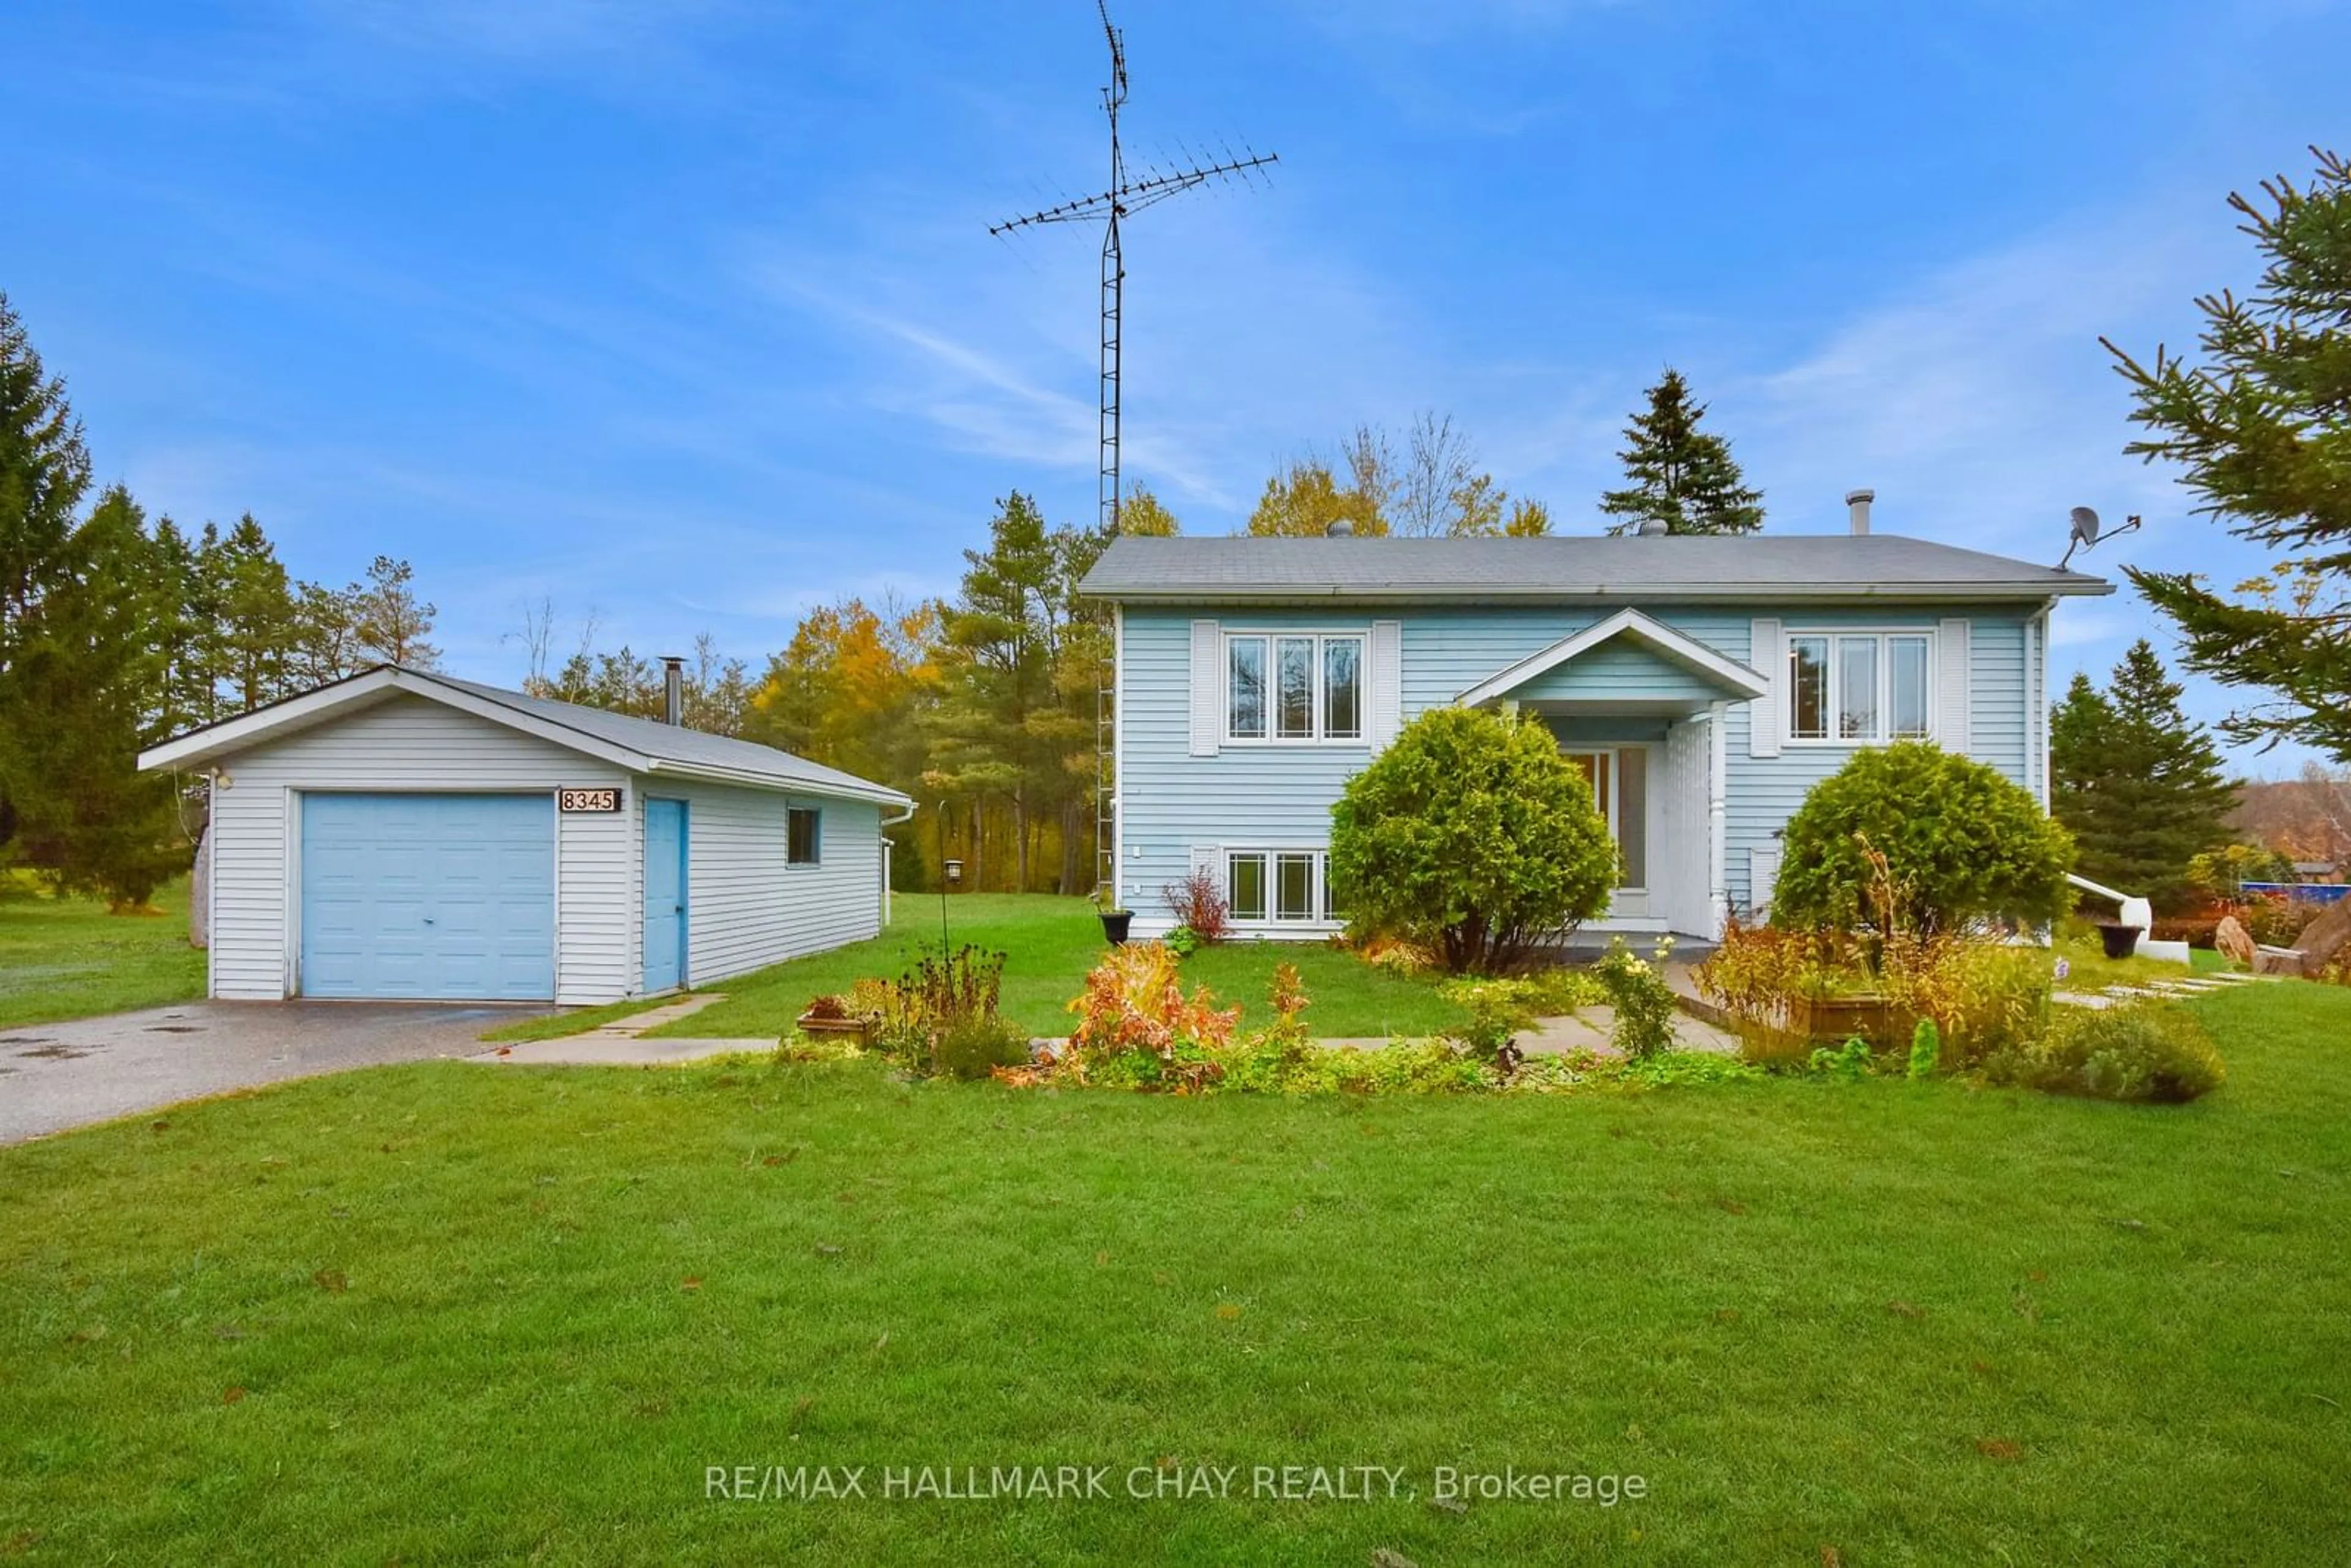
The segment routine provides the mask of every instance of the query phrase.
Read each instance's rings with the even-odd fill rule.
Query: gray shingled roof
[[[517,727],[561,745],[563,732],[580,737],[577,749],[641,771],[665,771],[717,781],[850,797],[887,805],[913,805],[900,791],[771,747],[433,673],[379,664],[354,675],[184,733],[141,754],[141,768],[202,767],[331,720],[354,706],[379,703],[403,693],[464,708],[462,696],[531,722]]]
[[[584,734],[659,761],[691,768],[708,768],[754,774],[780,782],[802,784],[816,791],[906,800],[906,797],[894,789],[766,746],[590,706],[530,696],[526,694],[438,674],[409,670],[405,674],[460,689],[485,700]]]
[[[1088,596],[1123,601],[1376,599],[1818,600],[1849,598],[2036,598],[2112,593],[2106,580],[1925,540],[1889,535],[1760,535],[1750,537],[1557,537],[1536,538],[1258,538],[1254,537],[1126,538],[1114,540],[1081,586]]]

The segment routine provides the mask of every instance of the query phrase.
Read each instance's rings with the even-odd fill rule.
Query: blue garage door
[[[554,994],[554,812],[551,796],[388,794],[308,794],[302,807],[300,992],[315,998],[453,999],[551,999]]]

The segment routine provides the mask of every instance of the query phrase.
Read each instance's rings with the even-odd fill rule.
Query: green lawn
[[[2106,959],[2098,938],[2093,936],[2060,936],[2053,950],[2066,958],[2070,967],[2069,977],[2057,988],[2074,991],[2090,990],[2111,985],[2139,985],[2152,980],[2180,979],[2239,967],[2212,949],[2189,949],[2190,964],[2185,967],[2172,962],[2137,956],[2122,960]]]
[[[1244,1007],[1244,1028],[1266,1012],[1265,996],[1276,963],[1296,964],[1312,1000],[1307,1020],[1317,1034],[1339,1037],[1437,1033],[1462,1020],[1461,1010],[1437,995],[1433,979],[1397,977],[1324,945],[1249,942],[1202,949],[1185,964],[1188,984],[1207,985],[1224,1004]],[[1066,1007],[1105,949],[1099,918],[1087,900],[1022,894],[962,894],[947,899],[947,941],[956,947],[967,943],[1008,953],[1001,1007],[1005,1016],[1037,1036],[1065,1035],[1074,1022]],[[942,943],[938,897],[901,894],[894,899],[893,919],[882,937],[775,967],[718,985],[728,999],[653,1033],[699,1038],[778,1036],[788,1033],[812,996],[846,989],[860,977],[895,977],[925,951],[936,956]]]
[[[2351,1552],[2343,1483],[2351,1455],[2351,992],[2290,984],[2199,999],[2232,1070],[2225,1090],[2189,1108],[2128,1107],[1937,1083],[1785,1080],[1637,1094],[1367,1101],[1191,1100],[893,1082],[879,1066],[542,1071],[437,1061],[312,1081],[0,1151],[0,1550],[33,1562],[399,1561],[1362,1563],[1382,1547],[1424,1564],[1512,1562],[1871,1563],[2331,1563]],[[705,1496],[709,1466],[862,1467],[994,1466],[1108,1466],[1106,1500],[725,1501]],[[1435,1466],[1640,1476],[1639,1502],[1479,1501],[1456,1515],[1428,1506]],[[1253,1500],[1251,1466],[1393,1466],[1419,1500]],[[1234,1500],[1131,1500],[1128,1473],[1162,1465],[1239,1467]]]
[[[205,956],[187,945],[188,883],[182,878],[164,888],[156,898],[162,915],[114,915],[99,901],[52,898],[15,882],[0,892],[0,1028],[91,1016],[202,998],[205,988]]]

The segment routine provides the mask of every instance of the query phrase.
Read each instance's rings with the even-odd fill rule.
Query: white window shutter
[[[1371,623],[1367,652],[1367,681],[1368,716],[1366,732],[1370,748],[1376,753],[1395,740],[1401,727],[1401,622],[1377,621]]]
[[[1788,654],[1782,621],[1759,617],[1751,622],[1750,664],[1767,682],[1766,693],[1750,702],[1750,755],[1758,758],[1772,758],[1781,755],[1782,735],[1788,706]]]
[[[1935,740],[1944,749],[1963,756],[1970,750],[1971,668],[1970,622],[1963,617],[1941,620],[1938,632],[1935,731]]]
[[[1225,727],[1222,640],[1219,622],[1213,620],[1195,620],[1191,625],[1190,672],[1190,756],[1217,756]]]
[[[1195,873],[1206,870],[1216,876],[1220,886],[1224,880],[1220,867],[1221,847],[1217,845],[1192,845],[1189,851],[1189,870]]]
[[[1771,903],[1782,856],[1782,847],[1775,844],[1767,847],[1761,846],[1750,848],[1750,909],[1755,915],[1761,916],[1768,913]]]

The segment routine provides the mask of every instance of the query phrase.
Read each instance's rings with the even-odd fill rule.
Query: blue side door
[[[552,999],[555,989],[555,814],[550,795],[309,794],[302,796],[298,990],[313,998],[408,999]]]
[[[650,994],[681,987],[686,973],[688,819],[686,803],[682,800],[647,798],[644,802],[643,933],[643,989]]]

